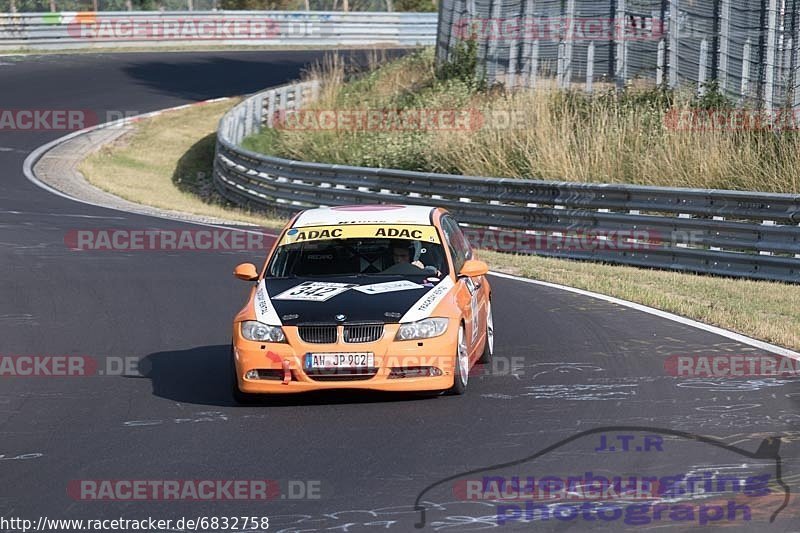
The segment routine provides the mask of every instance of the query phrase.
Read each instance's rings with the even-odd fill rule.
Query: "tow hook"
[[[282,384],[286,385],[290,382],[292,378],[291,373],[290,360],[284,359],[282,362],[283,373],[283,377]]]

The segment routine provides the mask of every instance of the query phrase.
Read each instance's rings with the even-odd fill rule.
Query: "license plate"
[[[325,369],[348,368],[374,368],[374,353],[309,353],[305,355],[305,368],[310,369]]]

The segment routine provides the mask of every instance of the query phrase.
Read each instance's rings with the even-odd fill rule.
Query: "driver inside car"
[[[382,272],[392,274],[410,275],[419,274],[427,274],[433,276],[441,277],[441,273],[437,267],[432,265],[426,265],[420,260],[413,260],[415,247],[413,241],[392,241],[390,248],[392,255],[393,264]],[[416,269],[422,270],[420,273]]]
[[[391,247],[392,249],[392,255],[394,264],[407,264],[409,263],[421,269],[424,269],[424,264],[418,260],[411,262],[411,247],[405,243],[399,242],[393,242]]]

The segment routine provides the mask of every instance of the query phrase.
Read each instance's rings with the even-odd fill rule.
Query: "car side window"
[[[456,222],[452,217],[445,215],[442,219],[442,228],[445,234],[453,259],[455,272],[458,273],[463,266],[466,260],[472,258],[472,252],[469,244],[466,238]]]

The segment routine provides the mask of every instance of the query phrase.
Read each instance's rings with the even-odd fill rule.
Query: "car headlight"
[[[241,325],[241,332],[243,337],[248,340],[255,341],[278,343],[285,342],[286,339],[281,327],[277,326],[272,326],[256,321],[244,321]]]
[[[401,324],[396,336],[396,340],[410,340],[436,337],[442,335],[447,329],[449,320],[446,318],[428,318],[413,323]]]

